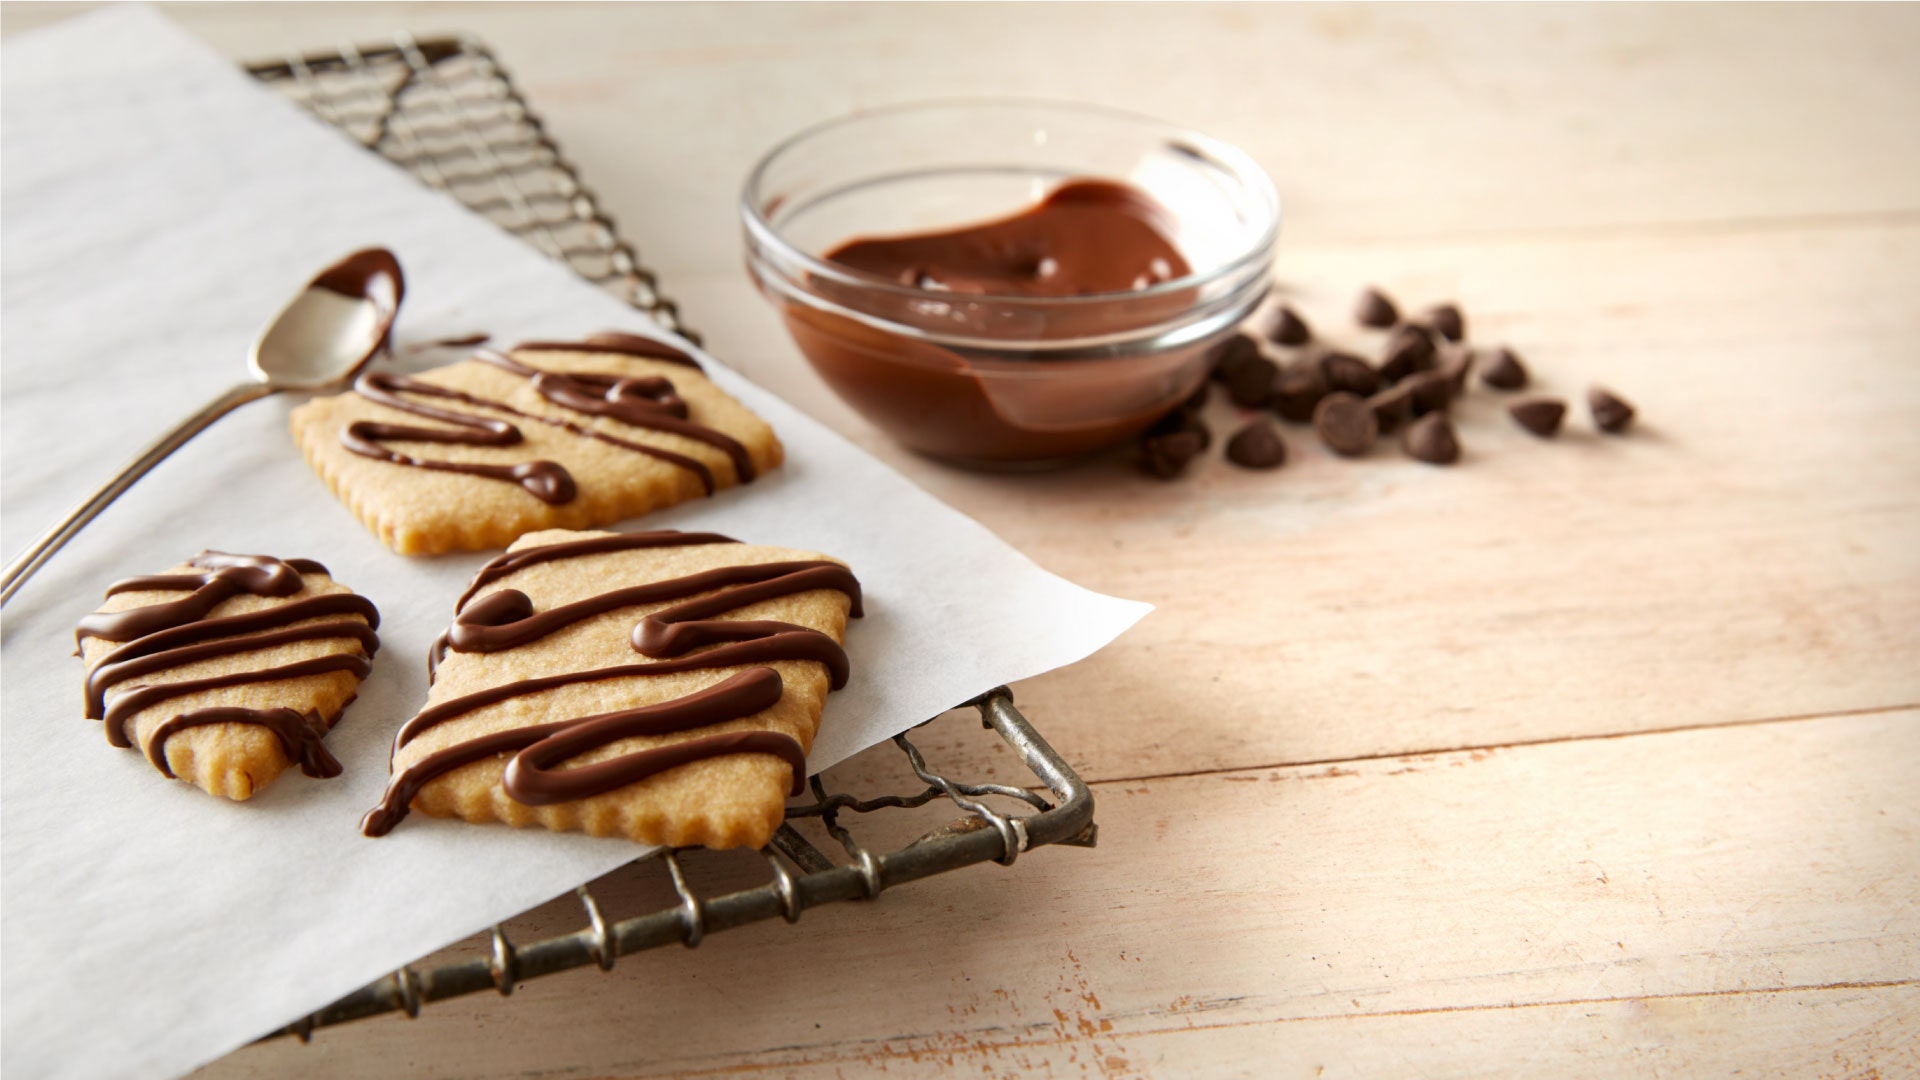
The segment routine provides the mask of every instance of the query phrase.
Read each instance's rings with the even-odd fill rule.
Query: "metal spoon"
[[[320,392],[342,390],[386,344],[404,292],[404,279],[397,258],[383,247],[357,251],[323,270],[277,314],[254,343],[249,359],[249,380],[233,387],[146,449],[6,567],[0,581],[0,605],[4,605],[25,581],[73,536],[146,473],[196,435],[239,406],[283,391]]]

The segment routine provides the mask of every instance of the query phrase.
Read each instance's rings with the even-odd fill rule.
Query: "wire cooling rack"
[[[686,849],[656,851],[626,869],[665,878],[667,903],[645,913],[617,919],[587,885],[575,890],[584,929],[517,945],[510,934],[516,921],[496,926],[471,944],[480,955],[403,967],[266,1037],[293,1034],[305,1042],[316,1028],[395,1011],[416,1017],[423,1004],[490,989],[506,996],[522,981],[594,963],[610,971],[620,956],[677,942],[693,947],[712,933],[778,917],[795,923],[807,909],[843,900],[872,899],[895,885],[989,861],[1011,866],[1022,851],[1049,844],[1094,845],[1092,793],[1015,707],[1010,691],[1002,686],[967,704],[1002,741],[999,749],[948,745],[985,772],[1008,770],[1007,750],[1025,767],[1018,783],[960,782],[933,770],[921,748],[905,734],[892,740],[898,754],[877,746],[829,772],[872,782],[877,771],[896,793],[863,798],[829,791],[824,776],[810,780],[811,802],[792,806],[762,857],[766,883],[706,897],[694,884],[694,864],[722,854]],[[691,341],[699,341],[561,151],[490,51],[468,36],[418,40],[401,33],[391,43],[249,65],[246,70],[434,188],[443,191]],[[898,846],[875,841],[877,834],[901,834],[913,837]],[[936,812],[947,803],[963,812],[957,819]],[[943,821],[921,833],[930,813]],[[844,850],[841,862],[821,848]]]
[[[486,47],[468,36],[417,40],[402,32],[389,44],[361,47],[346,45],[336,52],[247,65],[246,70],[434,188],[448,192],[469,207],[698,345],[701,338],[682,323],[677,305],[662,294],[654,275],[648,271],[512,82],[508,74]]]

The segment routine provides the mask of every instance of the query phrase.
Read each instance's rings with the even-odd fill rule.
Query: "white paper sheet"
[[[420,955],[587,881],[636,854],[621,842],[414,818],[382,841],[362,839],[355,824],[383,789],[391,734],[425,697],[423,654],[482,555],[413,561],[389,553],[329,495],[296,454],[284,426],[292,400],[270,399],[228,417],[154,472],[45,568],[5,610],[0,778],[4,1072],[24,1077],[162,1076],[192,1069]],[[0,300],[3,305],[4,551],[10,556],[146,441],[239,378],[248,344],[264,319],[317,268],[352,248],[381,243],[397,251],[409,276],[399,335],[417,341],[484,328],[513,339],[645,326],[631,311],[297,111],[148,10],[121,7],[18,38],[4,45],[4,184]],[[722,369],[715,377],[773,424],[790,452],[787,466],[754,484],[645,520],[832,553],[851,562],[867,589],[867,617],[850,628],[853,683],[831,699],[811,764],[822,768],[997,683],[1022,679],[1087,656],[1143,616],[1146,606],[1095,595],[1043,571],[974,523],[772,396]],[[236,806],[158,776],[139,754],[110,748],[83,712],[70,628],[115,577],[157,570],[204,547],[317,558],[382,609],[382,651],[360,697],[328,742],[347,774],[321,783],[292,772],[251,803]]]

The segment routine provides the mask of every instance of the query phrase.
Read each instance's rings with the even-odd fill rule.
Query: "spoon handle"
[[[0,605],[4,605],[35,571],[87,524],[145,474],[199,433],[236,408],[274,393],[274,389],[261,382],[246,382],[231,388],[143,451],[62,520],[51,528],[23,553],[7,565],[0,579]]]

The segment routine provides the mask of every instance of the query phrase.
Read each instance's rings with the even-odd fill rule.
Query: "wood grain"
[[[162,5],[165,11],[234,56],[257,56],[453,27],[474,31],[498,48],[621,220],[673,281],[692,272],[738,273],[733,198],[754,158],[789,132],[856,108],[931,97],[1040,96],[1100,102],[1192,124],[1246,148],[1276,176],[1288,200],[1290,241],[1378,241],[1608,229],[1635,224],[1868,215],[1919,209],[1920,132],[1903,106],[1920,96],[1920,72],[1910,61],[1920,13],[1899,4],[1846,12],[1725,5],[1667,11],[1645,5],[1481,10],[1455,5],[1379,6],[1203,4],[1131,4],[1122,19],[1074,5],[842,4]]]

